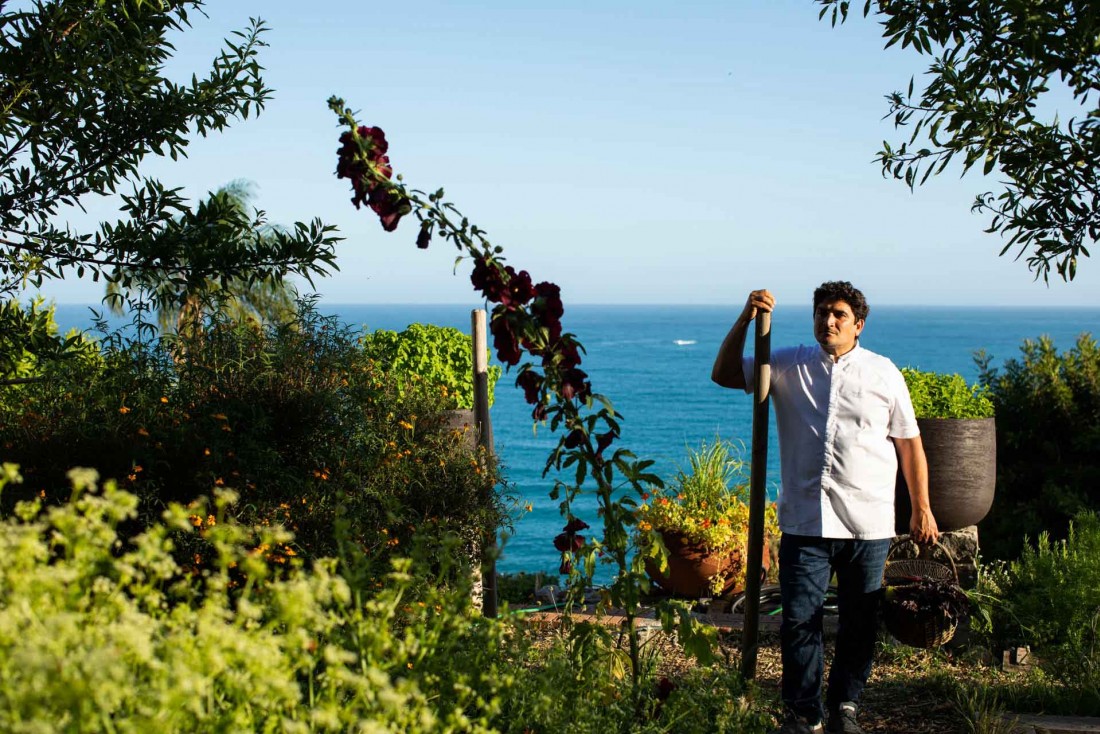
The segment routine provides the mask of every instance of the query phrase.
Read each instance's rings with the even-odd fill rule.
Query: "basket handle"
[[[887,563],[898,549],[907,544],[911,544],[917,547],[917,553],[916,558],[923,560],[937,560],[925,557],[930,556],[933,549],[938,548],[947,559],[947,563],[957,584],[959,578],[958,573],[954,559],[949,549],[937,540],[930,544],[922,545],[918,543],[909,536],[904,536],[903,538],[897,539],[892,543],[887,555]]]

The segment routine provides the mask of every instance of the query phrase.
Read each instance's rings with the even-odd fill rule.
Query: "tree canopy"
[[[127,297],[136,291],[150,293],[157,304],[157,324],[162,334],[180,334],[200,328],[211,311],[218,311],[232,322],[265,324],[289,321],[297,312],[297,290],[290,281],[271,277],[256,279],[233,278],[228,280],[208,278],[199,284],[190,281],[182,283],[169,272],[162,270],[149,270],[130,274],[133,282],[128,290],[117,281],[107,283],[105,300],[115,315],[121,315],[125,310]],[[236,180],[209,194],[208,200],[220,199],[219,205],[235,208],[245,217],[253,196],[254,186],[248,181]],[[283,228],[267,224],[258,234],[261,239],[275,236]]]
[[[206,73],[179,85],[164,76],[164,66],[174,50],[168,35],[190,27],[189,14],[201,11],[203,0],[39,0],[23,9],[10,9],[0,2],[0,296],[12,296],[25,286],[74,275],[117,282],[125,289],[166,278],[178,288],[154,290],[153,297],[200,287],[209,280],[255,282],[298,274],[308,280],[335,268],[335,230],[316,219],[285,230],[268,228],[262,212],[248,213],[230,197],[212,196],[191,208],[177,189],[139,174],[139,164],[148,155],[185,156],[190,135],[206,136],[261,110],[271,95],[257,57],[266,27],[258,18],[228,39]],[[63,219],[92,198],[118,193],[122,218],[79,232]]]
[[[979,194],[971,209],[991,216],[987,232],[1000,234],[1006,241],[1001,253],[1016,252],[1038,276],[1048,281],[1052,267],[1065,281],[1074,279],[1080,258],[1089,256],[1088,247],[1100,237],[1100,183],[1097,169],[1100,151],[1100,5],[1093,0],[866,0],[862,13],[880,17],[887,48],[899,43],[932,58],[922,90],[911,79],[907,91],[886,95],[896,129],[909,129],[909,138],[896,145],[885,142],[877,157],[885,175],[903,180],[912,188],[941,172],[958,155],[965,173],[977,164],[986,175],[997,171],[1003,178],[1003,190]],[[847,19],[848,0],[819,0],[821,18],[831,13],[832,24]],[[1058,116],[1052,109],[1069,105],[1069,115]]]

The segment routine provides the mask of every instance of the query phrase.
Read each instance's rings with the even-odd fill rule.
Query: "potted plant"
[[[748,468],[745,462],[732,454],[728,443],[717,440],[689,453],[688,471],[680,469],[673,483],[646,496],[638,509],[638,546],[645,554],[645,567],[652,581],[668,592],[687,597],[719,596],[740,591],[744,586],[744,564],[748,531]],[[779,537],[774,505],[768,505],[765,523],[766,533],[772,537]],[[769,556],[764,553],[764,569],[768,567]]]
[[[968,385],[963,377],[957,374],[943,374],[903,368],[902,372],[911,396],[929,468],[929,497],[931,509],[941,530],[954,530],[976,524],[988,513],[993,501],[996,475],[996,443],[993,404],[980,385]],[[896,531],[907,533],[911,507],[907,486],[899,470],[896,488]]]

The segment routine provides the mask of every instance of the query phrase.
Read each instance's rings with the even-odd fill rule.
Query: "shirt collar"
[[[834,364],[841,364],[852,360],[852,358],[858,358],[858,354],[863,352],[857,337],[856,343],[853,349],[841,356]],[[833,363],[832,357],[818,343],[819,356],[822,362],[829,363]]]

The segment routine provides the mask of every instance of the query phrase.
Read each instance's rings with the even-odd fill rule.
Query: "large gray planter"
[[[478,433],[474,413],[472,409],[443,410],[439,415],[440,423],[440,429],[446,431],[454,430],[462,434],[464,442],[471,452],[477,449]]]
[[[977,524],[986,516],[993,502],[996,479],[996,450],[995,419],[942,419],[920,418],[918,422],[929,468],[929,496],[931,509],[941,531],[955,530]],[[896,485],[896,532],[907,533],[911,509],[907,486],[899,468]]]

